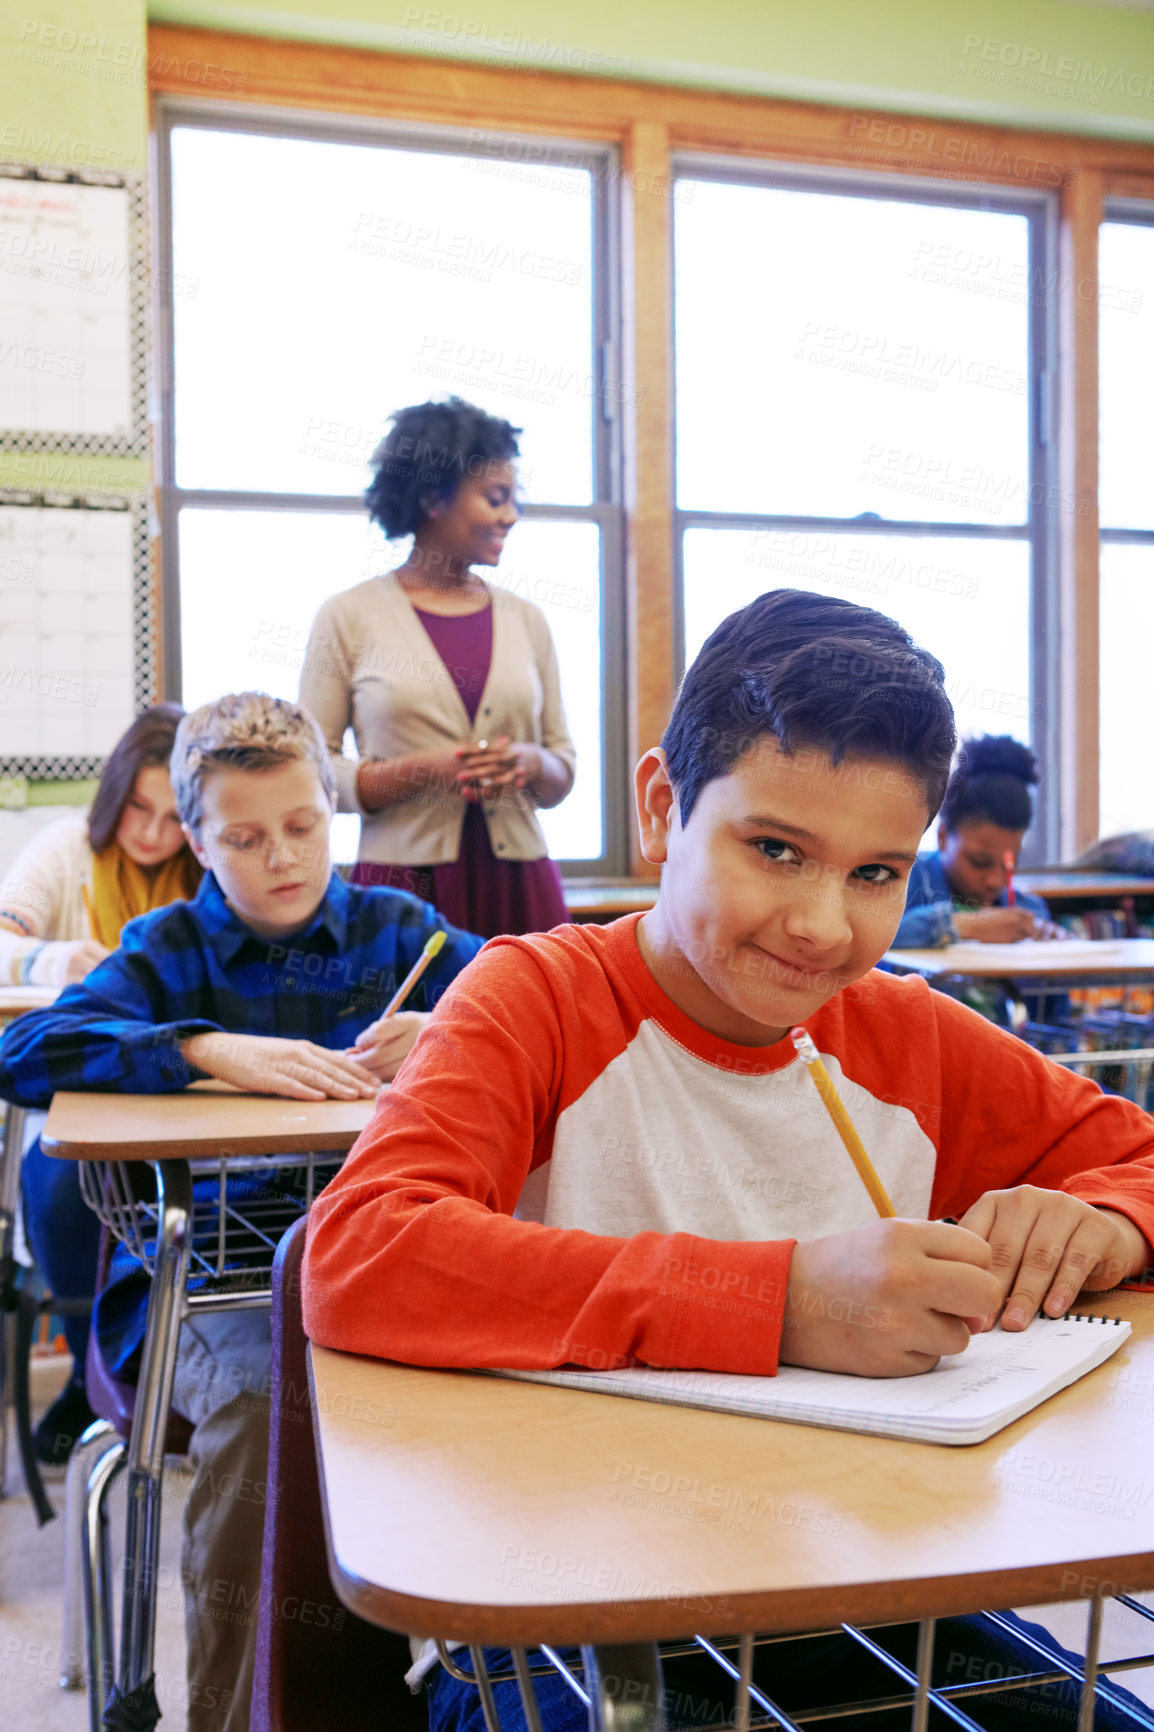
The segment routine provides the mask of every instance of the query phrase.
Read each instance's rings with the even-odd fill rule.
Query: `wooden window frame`
[[[611,144],[620,150],[623,293],[622,405],[626,519],[626,736],[632,760],[661,736],[673,700],[675,662],[672,275],[672,164],[675,153],[707,154],[1015,187],[1050,188],[1059,201],[1060,268],[1057,292],[1059,470],[1062,496],[1074,506],[1058,514],[1058,630],[1046,643],[1054,670],[1061,856],[1067,859],[1096,838],[1098,823],[1098,229],[1109,198],[1154,199],[1154,147],[1137,143],[628,82],[499,68],[310,43],[163,26],[149,27],[150,93],[315,113],[322,112]],[[636,878],[655,877],[632,839],[629,864]]]

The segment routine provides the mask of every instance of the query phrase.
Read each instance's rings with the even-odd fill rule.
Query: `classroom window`
[[[934,193],[715,167],[683,163],[675,200],[677,521],[683,651],[687,663],[722,617],[769,588],[793,587],[842,597],[892,615],[943,662],[961,734],[1010,733],[1044,751],[1045,665],[1033,651],[1032,623],[1044,605],[1049,539],[1046,505],[1050,460],[1048,415],[1039,385],[1048,337],[1049,295],[1032,292],[1045,266],[1047,231],[1045,201]],[[1033,827],[1033,856],[1041,859],[1058,804],[1054,798]]]
[[[294,698],[309,625],[323,599],[403,560],[408,545],[390,546],[372,529],[360,504],[369,458],[396,407],[457,393],[521,427],[523,518],[493,579],[543,606],[557,644],[567,714],[579,755],[577,784],[563,805],[541,815],[553,856],[579,871],[622,870],[623,826],[606,793],[606,769],[624,754],[616,702],[622,533],[617,484],[616,407],[602,362],[613,339],[616,291],[610,275],[607,153],[575,146],[558,167],[528,167],[522,143],[452,134],[394,137],[371,125],[228,122],[173,104],[162,127],[168,398],[163,455],[169,690],[189,704],[246,684]]]
[[[1104,836],[1150,827],[1150,798],[1143,779],[1134,769],[1149,717],[1149,650],[1154,638],[1154,497],[1150,485],[1150,405],[1154,384],[1154,205],[1113,207],[1099,231],[1099,445],[1101,550],[1100,555],[1100,834]]]

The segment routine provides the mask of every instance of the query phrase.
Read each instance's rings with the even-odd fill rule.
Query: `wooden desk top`
[[[363,1617],[397,1631],[488,1643],[646,1640],[739,1630],[801,1630],[838,1622],[942,1615],[1154,1587],[1154,1502],[1150,1442],[1154,1405],[1154,1295],[1116,1294],[1081,1308],[1130,1318],[1136,1333],[1109,1362],[980,1446],[944,1447],[692,1410],[462,1373],[417,1369],[311,1348],[314,1412],[322,1457],[327,1541],[333,1579],[344,1602]]]
[[[0,986],[0,1017],[16,1016],[30,1010],[51,1006],[59,995],[59,988],[24,985],[20,986]]]
[[[615,919],[629,913],[648,911],[656,904],[659,882],[642,882],[634,880],[592,879],[568,879],[562,885],[569,914],[576,919]]]
[[[1154,896],[1154,878],[1135,877],[1127,874],[1056,869],[1024,871],[1015,874],[1015,884],[1024,890],[1052,901],[1101,898],[1115,898],[1120,901],[1125,896]],[[659,883],[625,879],[590,878],[565,880],[563,887],[566,903],[571,915],[577,918],[615,918],[627,913],[649,910],[656,900]]]
[[[1114,939],[1098,942],[1076,939],[1068,941],[1024,941],[1014,944],[986,944],[972,941],[926,949],[892,949],[885,954],[885,962],[900,971],[932,975],[959,974],[979,978],[1011,979],[1023,982],[1040,978],[1072,983],[1076,980],[1154,982],[1154,939]]]
[[[1015,872],[1014,884],[1049,901],[1097,897],[1154,896],[1154,878],[1137,877],[1128,874],[1055,868]]]
[[[151,1096],[105,1093],[56,1093],[42,1135],[42,1147],[51,1155],[69,1159],[121,1161],[348,1150],[373,1116],[373,1100],[305,1102],[278,1097],[242,1094],[223,1083],[199,1083],[177,1094]]]

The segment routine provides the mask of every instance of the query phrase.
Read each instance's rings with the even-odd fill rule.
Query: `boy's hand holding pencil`
[[[942,1356],[963,1351],[971,1335],[986,1327],[1001,1305],[1001,1290],[991,1271],[994,1256],[988,1243],[967,1229],[940,1222],[900,1220],[808,1032],[800,1026],[791,1030],[792,1044],[808,1070],[858,1175],[881,1219],[877,1223],[795,1246],[792,1257],[780,1351],[782,1362],[869,1376],[907,1375],[932,1369]]]
[[[417,961],[403,980],[380,1018],[361,1033],[347,1054],[385,1083],[393,1079],[429,1017],[428,1013],[399,1011],[401,1006],[414,989],[425,971],[447,941],[445,930],[437,930],[428,939]]]
[[[383,1016],[362,1032],[348,1053],[383,1083],[393,1079],[429,1018],[428,1013],[402,1012],[391,1017]]]

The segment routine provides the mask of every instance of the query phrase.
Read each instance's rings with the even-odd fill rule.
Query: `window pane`
[[[1154,389],[1154,227],[1118,222],[1101,225],[1099,260],[1100,351],[1100,521],[1107,527],[1154,528],[1154,492],[1150,484],[1150,405]]]
[[[305,649],[315,613],[328,597],[396,564],[404,550],[386,547],[361,513],[212,510],[187,508],[180,513],[181,630],[184,703],[188,709],[229,691],[256,688],[296,701]],[[559,859],[597,858],[601,852],[601,801],[600,552],[598,527],[594,524],[522,521],[495,580],[539,604],[548,617],[558,655],[568,722],[578,755],[578,779],[571,797],[542,818],[553,856]],[[338,858],[356,857],[355,819],[342,819]]]
[[[688,530],[685,540],[686,665],[721,619],[769,589],[791,588],[835,596],[890,614],[942,662],[960,736],[1006,732],[1029,743],[1031,707],[1029,677],[1029,545],[1022,541],[977,541],[949,538],[835,535],[810,533],[697,530]]]
[[[682,508],[771,514],[852,516],[867,512],[890,518],[999,524],[1025,522],[1028,506],[1028,223],[1021,215],[685,179],[675,205],[678,497]]]
[[[349,494],[364,488],[366,461],[392,410],[455,392],[521,427],[525,497],[580,504],[592,498],[592,176],[581,168],[525,168],[493,178],[494,161],[406,150],[176,127],[172,135],[177,478],[181,487]]]
[[[389,562],[384,555],[375,556],[367,518],[359,513],[280,512],[184,509],[180,515],[180,589],[183,701],[188,709],[231,691],[258,689],[296,702],[300,673],[313,617],[327,597],[366,579]]]
[[[300,671],[313,618],[323,599],[382,570],[387,561],[365,516],[358,513],[249,512],[184,509],[179,518],[182,675],[183,703],[188,710],[231,691],[255,689],[295,702],[298,698]],[[349,863],[357,858],[360,821],[354,814],[337,814],[332,825],[333,860]]]
[[[601,700],[601,565],[600,532],[596,523],[533,520],[519,522],[507,553],[491,580],[535,602],[546,615],[558,656],[562,696],[569,731],[576,750],[577,770],[573,791],[558,807],[539,813],[552,857],[559,860],[594,860],[602,854],[602,774],[603,734]]]
[[[1154,638],[1154,546],[1105,544],[1101,550],[1100,585],[1100,801],[1099,834],[1103,837],[1152,827],[1152,802],[1141,750],[1149,732],[1150,646]]]

